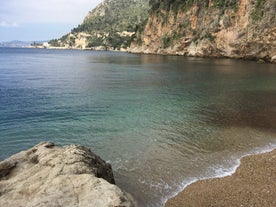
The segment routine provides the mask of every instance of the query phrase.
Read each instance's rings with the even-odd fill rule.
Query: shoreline
[[[175,53],[166,53],[146,52],[143,51],[141,52],[136,52],[128,48],[126,49],[117,50],[109,49],[104,49],[84,48],[65,47],[39,46],[29,46],[27,47],[23,47],[21,48],[34,49],[39,49],[58,50],[71,50],[90,51],[100,51],[115,52],[119,52],[132,54],[147,55],[153,55],[172,56],[178,56],[196,58],[200,58],[219,59],[225,59],[236,60],[251,61],[255,62],[259,64],[265,64],[263,63],[270,64],[275,64],[276,62],[276,55],[274,56],[270,59],[265,59],[257,57],[253,57],[249,58],[241,56],[240,57],[220,56],[210,56],[190,55],[186,55]]]
[[[199,179],[195,179],[183,185],[179,191],[164,200],[164,207],[197,206],[197,207],[204,206],[247,206],[245,201],[254,203],[249,205],[260,206],[272,206],[269,204],[263,204],[269,202],[276,206],[276,200],[271,199],[276,196],[276,184],[272,185],[271,181],[276,179],[276,145],[271,146],[260,150],[250,152],[241,157],[240,159],[236,160],[237,164],[235,165],[226,172],[210,177]],[[260,188],[264,191],[265,187],[271,189],[266,192],[271,193],[270,198],[268,194],[268,199],[261,196]],[[254,183],[255,180],[262,181],[261,183]],[[254,195],[250,202],[250,195]],[[268,174],[272,176],[264,176],[264,174]],[[260,165],[266,165],[263,167]],[[236,192],[239,195],[235,195]]]

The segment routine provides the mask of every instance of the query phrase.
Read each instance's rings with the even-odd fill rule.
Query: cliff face
[[[28,207],[76,207],[99,206],[116,206],[129,207],[135,205],[131,198],[114,185],[114,179],[111,165],[107,163],[84,146],[78,146],[74,145],[63,147],[58,147],[51,143],[46,142],[38,145],[26,151],[16,154],[0,163],[0,206],[17,207],[21,206]]]
[[[130,52],[139,53],[170,54],[205,57],[225,57],[251,59],[263,59],[267,61],[275,61],[276,57],[276,0],[207,0],[203,1],[197,0],[192,1],[190,0],[183,1],[177,0],[171,0],[166,2],[158,0],[154,0],[150,1],[151,8],[148,20],[144,28],[141,32],[136,33],[136,39],[131,43]]]
[[[75,28],[68,34],[64,36],[57,40],[52,40],[49,42],[51,46],[80,49],[112,50],[123,50],[129,47],[132,40],[132,35],[135,33],[137,25],[139,25],[146,20],[148,12],[149,6],[148,0],[105,0],[90,12],[85,18],[82,24]]]

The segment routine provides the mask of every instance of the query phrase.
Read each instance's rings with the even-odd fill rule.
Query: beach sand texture
[[[201,180],[191,184],[175,197],[171,199],[166,203],[166,207],[276,207],[276,148],[273,151],[261,154],[243,157],[241,160],[241,164],[233,175],[221,178],[217,178]]]

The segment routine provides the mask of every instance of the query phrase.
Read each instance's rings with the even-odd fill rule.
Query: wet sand
[[[191,184],[175,197],[171,199],[166,203],[165,207],[233,207],[247,207],[251,206],[258,207],[276,207],[276,148],[273,151],[257,155],[248,156],[241,158],[241,164],[233,175],[221,178],[217,178],[202,180]]]

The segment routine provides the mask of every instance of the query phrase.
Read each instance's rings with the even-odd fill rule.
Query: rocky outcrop
[[[86,207],[91,206],[95,207],[130,206],[134,206],[134,202],[132,201],[131,197],[114,185],[114,179],[111,165],[107,163],[93,153],[86,147],[74,145],[62,147],[58,147],[51,143],[41,143],[30,149],[16,154],[0,163],[0,206],[17,207],[23,206],[28,207]]]
[[[150,14],[147,22],[142,32],[136,34],[136,39],[131,45],[130,52],[139,53],[168,54],[205,57],[223,57],[253,59],[261,59],[275,63],[276,47],[276,0],[267,1],[263,0],[227,0],[223,1],[217,0],[199,1],[201,0],[189,1],[170,0],[166,2],[158,0],[152,0]]]

